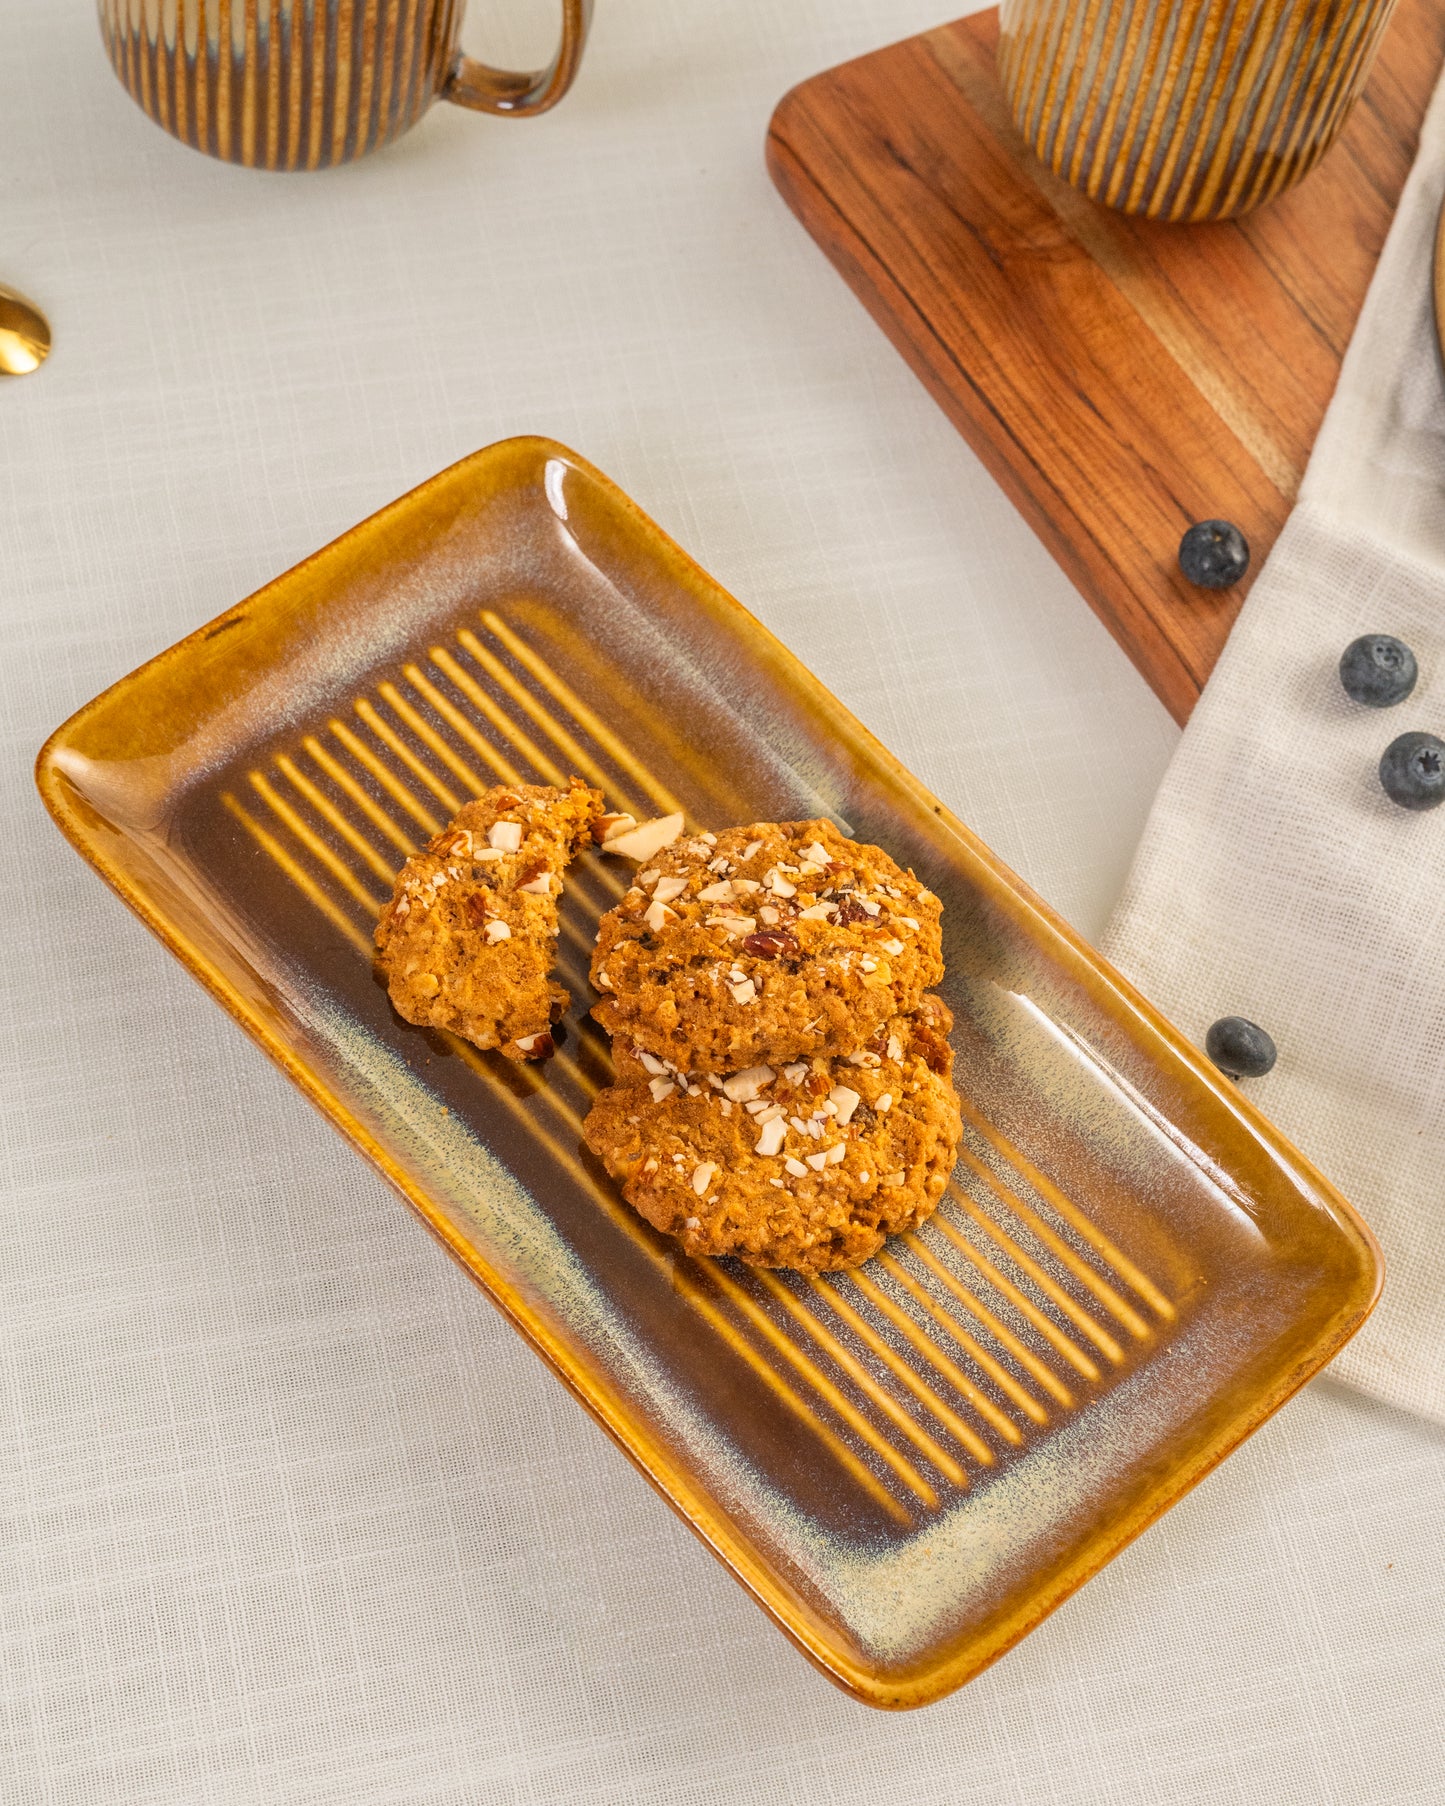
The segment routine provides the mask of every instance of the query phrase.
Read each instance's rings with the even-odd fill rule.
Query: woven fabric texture
[[[1248,599],[1163,782],[1104,948],[1166,1014],[1199,1041],[1215,1017],[1239,1013],[1267,1027],[1281,1050],[1276,1068],[1247,1091],[1364,1213],[1385,1249],[1387,1280],[1380,1306],[1331,1371],[1380,1399],[1445,1420],[1445,813],[1410,813],[1387,799],[1376,775],[1381,752],[1401,732],[1423,729],[1445,737],[1445,391],[1431,303],[1431,255],[1445,181],[1445,88],[1440,91],[1295,509]],[[1390,632],[1415,650],[1421,675],[1409,699],[1385,711],[1348,700],[1336,670],[1344,647],[1365,632]]]
[[[525,125],[439,109],[390,152],[317,178],[247,175],[175,145],[134,107],[106,64],[90,6],[7,0],[0,68],[0,275],[46,305],[57,349],[40,374],[0,386],[0,937],[0,1799],[8,1806],[695,1806],[1353,1806],[1439,1797],[1445,1434],[1328,1384],[1304,1395],[1008,1658],[952,1700],[902,1718],[873,1714],[836,1693],[776,1632],[391,1195],[66,848],[36,801],[29,767],[46,733],[98,690],[432,472],[509,432],[551,432],[597,462],[794,648],[911,767],[1087,934],[1104,923],[1177,735],[1161,708],[770,188],[761,157],[769,111],[792,82],[939,18],[937,0],[603,0],[578,86],[557,111]],[[473,0],[467,47],[525,64],[552,41],[556,0]]]

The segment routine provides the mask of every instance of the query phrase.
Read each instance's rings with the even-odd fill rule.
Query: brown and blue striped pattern
[[[499,1075],[496,1063],[448,1036],[448,1050],[472,1068],[488,1100],[503,1110],[626,1236],[639,1260],[658,1267],[697,1314],[697,1335],[711,1334],[749,1367],[791,1416],[799,1438],[897,1524],[914,1529],[1090,1411],[1174,1339],[1182,1306],[967,1097],[958,1165],[936,1216],[861,1268],[820,1278],[682,1258],[577,1158],[584,1116],[613,1071],[605,1040],[589,1023],[542,1068]],[[494,783],[560,782],[575,769],[603,791],[609,807],[640,815],[684,809],[642,754],[596,716],[519,625],[488,609],[319,718],[291,744],[237,769],[220,802],[277,876],[308,902],[369,970],[375,922],[401,867],[462,805]],[[606,861],[585,853],[568,875],[556,969],[574,993],[585,993],[596,918],[627,889]]]
[[[1241,214],[1281,193],[1312,168],[1333,141],[1368,75],[1395,0],[1002,0],[999,67],[1015,120],[1030,146],[1053,171],[1093,198],[1132,214],[1173,221],[1216,219]]]
[[[459,23],[461,0],[98,0],[102,29],[110,58],[129,92],[155,122],[200,151],[244,166],[281,170],[315,169],[347,161],[396,138],[420,118],[445,82]]]

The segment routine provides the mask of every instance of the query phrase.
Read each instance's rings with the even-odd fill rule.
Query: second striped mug
[[[1279,194],[1310,171],[1334,141],[1367,77],[1396,0],[1001,0],[1000,76],[1016,122],[1030,146],[1053,171],[1097,200],[1133,214],[1174,221],[1215,219],[1239,215]]]
[[[98,0],[101,28],[112,63],[128,91],[154,121],[189,145],[233,163],[276,170],[313,169],[350,160],[401,135],[439,98],[486,112],[520,117],[541,113],[561,99],[575,75],[588,29],[593,0],[563,0],[560,47],[547,68],[530,74],[492,69],[462,54],[457,43],[465,0]]]

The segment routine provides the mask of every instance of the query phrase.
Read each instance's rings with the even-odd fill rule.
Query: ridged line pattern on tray
[[[131,95],[155,121],[195,148],[240,164],[277,170],[315,169],[351,159],[403,133],[426,111],[443,80],[455,33],[457,0],[185,0],[98,0],[102,30],[113,65]]]
[[[1220,218],[1242,213],[1270,199],[1308,172],[1332,143],[1367,77],[1395,0],[1331,0],[1302,7],[1297,0],[1002,0],[1000,72],[1014,118],[1028,143],[1048,167],[1093,198],[1131,213],[1173,221]]]
[[[1168,1296],[965,1097],[965,1142],[946,1202],[922,1231],[895,1240],[862,1270],[814,1278],[683,1259],[588,1168],[579,1151],[582,1117],[612,1069],[604,1035],[587,1023],[574,1053],[563,1049],[543,1067],[510,1067],[454,1038],[451,1045],[489,1091],[669,1280],[874,1504],[903,1525],[918,1521],[1041,1431],[1094,1398],[1176,1315]],[[371,958],[373,925],[398,869],[466,800],[498,782],[562,782],[573,771],[601,787],[612,805],[640,815],[679,808],[676,798],[502,618],[484,611],[477,632],[467,627],[300,740],[222,799],[234,820],[362,958]],[[558,972],[576,995],[586,996],[592,920],[627,888],[615,863],[587,851],[572,869],[564,906]]]

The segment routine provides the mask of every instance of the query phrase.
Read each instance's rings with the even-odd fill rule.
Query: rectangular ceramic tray
[[[1187,1489],[1324,1363],[1366,1316],[1380,1285],[1378,1250],[1350,1207],[1198,1055],[876,743],[792,656],[598,473],[560,445],[524,438],[485,449],[425,484],[110,689],[55,734],[38,763],[44,800],[74,845],[334,1123],[374,1162],[678,1511],[813,1661],[861,1700],[900,1707],[936,1699],[998,1656]],[[610,1069],[606,1040],[588,1021],[585,970],[597,916],[624,888],[616,861],[586,856],[567,888],[561,972],[575,999],[557,1059],[523,1069],[399,1021],[370,967],[370,928],[399,863],[467,798],[495,781],[554,781],[574,771],[638,817],[682,807],[699,827],[824,814],[910,865],[941,895],[965,1143],[948,1197],[932,1222],[855,1273],[813,1280],[685,1259],[626,1208],[580,1142],[580,1121]]]

